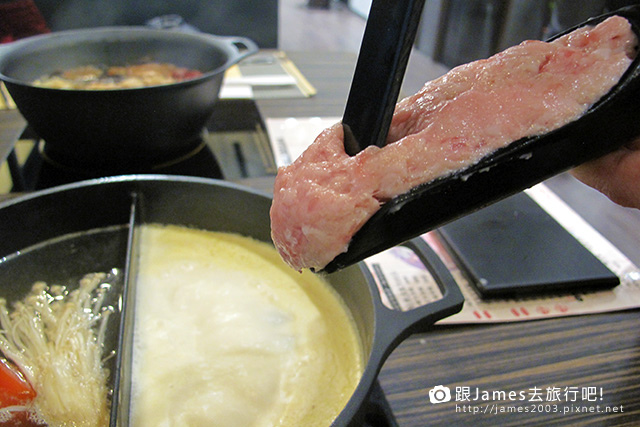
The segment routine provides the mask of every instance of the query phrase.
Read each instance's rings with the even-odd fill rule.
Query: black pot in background
[[[0,47],[0,79],[4,81],[19,110],[35,131],[46,143],[45,154],[55,161],[67,166],[96,169],[111,174],[129,172],[134,168],[141,169],[164,163],[191,152],[200,144],[199,137],[215,106],[226,69],[259,49],[251,40],[241,37],[221,37],[207,34],[157,30],[144,27],[107,27],[94,29],[72,30],[31,37]],[[35,80],[54,72],[87,65],[123,65],[139,63],[141,60],[172,63],[178,66],[201,71],[204,75],[195,79],[168,85],[139,88],[95,91],[42,88],[30,84]]]

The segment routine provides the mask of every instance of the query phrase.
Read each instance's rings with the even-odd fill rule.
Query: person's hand
[[[606,195],[614,202],[622,206],[640,209],[640,137],[618,150],[600,158],[582,165],[572,170],[572,174],[581,181]]]

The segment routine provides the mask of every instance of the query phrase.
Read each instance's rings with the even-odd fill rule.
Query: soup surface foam
[[[271,245],[238,235],[198,230],[175,226],[144,225],[140,234],[140,260],[137,284],[133,363],[132,426],[183,425],[260,426],[329,425],[348,401],[362,374],[363,358],[353,321],[335,290],[321,278],[309,272],[297,273],[285,265]]]

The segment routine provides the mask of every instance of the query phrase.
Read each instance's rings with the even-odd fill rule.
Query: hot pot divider
[[[114,380],[110,420],[110,427],[123,426],[128,425],[131,396],[131,390],[134,325],[137,266],[137,257],[139,225],[141,223],[139,203],[140,195],[132,191],[130,213],[127,230],[127,236],[124,280],[122,292],[120,322],[118,330],[118,341],[117,345]]]

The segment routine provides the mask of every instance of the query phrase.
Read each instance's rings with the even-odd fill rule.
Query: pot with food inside
[[[70,167],[93,168],[115,174],[149,168],[183,156],[197,148],[200,136],[215,107],[225,70],[245,57],[256,52],[258,47],[250,40],[242,37],[223,37],[200,33],[186,33],[138,27],[109,27],[56,32],[24,39],[2,47],[0,51],[0,75],[20,111],[33,129],[45,142],[45,155],[56,163]]]

